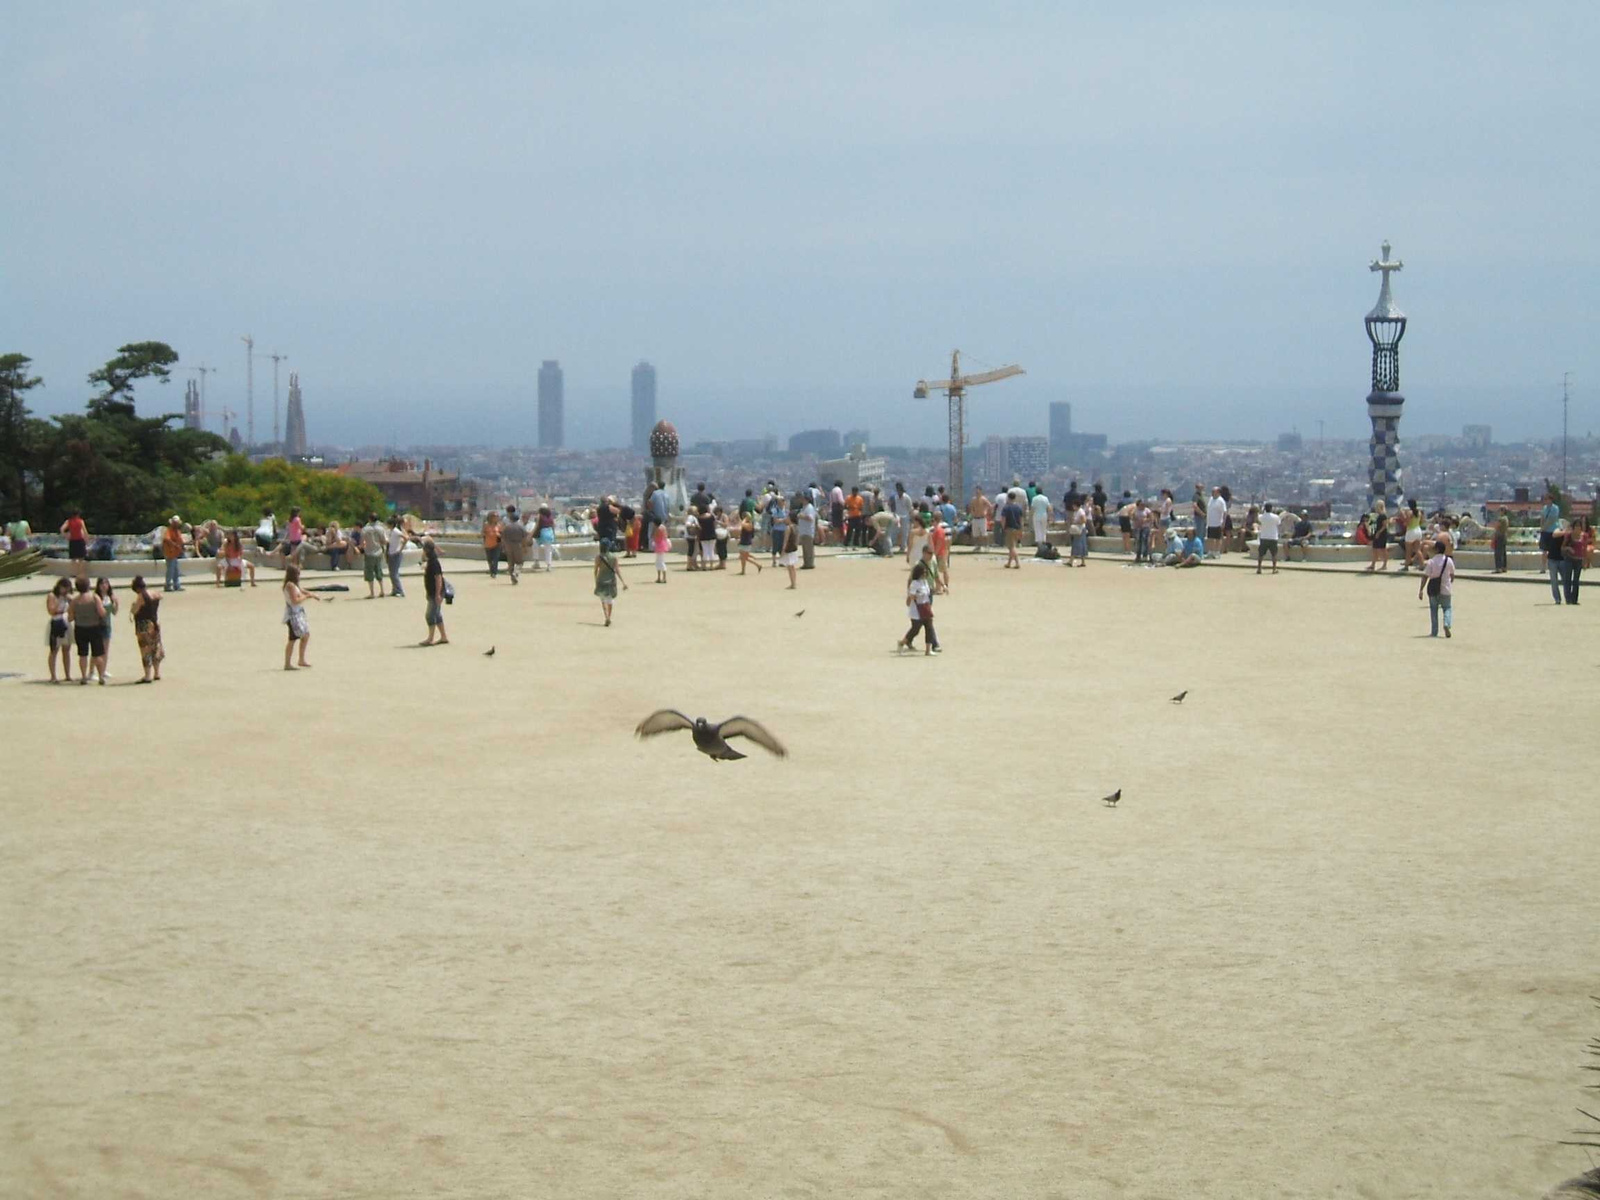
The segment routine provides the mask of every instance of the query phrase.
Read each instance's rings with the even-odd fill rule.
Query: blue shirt
[[[954,504],[947,501],[944,505],[940,506],[940,514],[945,523],[954,528],[957,520],[958,513]]]
[[[1541,532],[1551,532],[1555,530],[1560,520],[1560,509],[1554,502],[1546,505],[1542,511]]]
[[[665,523],[669,516],[669,499],[665,488],[659,488],[651,495],[650,506],[652,518],[659,523]]]
[[[1205,556],[1205,547],[1204,542],[1200,537],[1194,536],[1188,541],[1185,547],[1185,555],[1192,555],[1203,560]]]

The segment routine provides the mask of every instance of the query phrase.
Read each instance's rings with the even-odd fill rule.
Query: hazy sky
[[[211,363],[210,406],[244,409],[244,333],[302,373],[312,439],[532,442],[538,361],[558,357],[567,372],[569,444],[625,442],[629,369],[642,357],[658,365],[662,410],[690,439],[861,424],[879,441],[943,442],[943,407],[910,400],[916,378],[945,371],[957,345],[977,364],[1022,363],[1029,375],[972,393],[974,433],[1042,432],[1047,401],[1073,399],[1077,426],[1124,436],[1268,436],[1290,427],[1362,434],[1369,354],[1360,322],[1378,292],[1366,266],[1387,236],[1406,265],[1395,294],[1413,322],[1401,352],[1407,431],[1431,433],[1486,419],[1501,437],[1560,431],[1559,376],[1574,371],[1573,428],[1598,426],[1600,3],[1561,3],[823,3],[229,2],[93,4],[54,1],[6,5],[0,90],[0,350],[28,353],[46,379],[36,410],[78,408],[89,391],[82,378],[128,340],[168,340],[187,364]],[[270,429],[271,362],[256,363],[257,432]],[[141,403],[149,412],[181,408],[178,382]]]

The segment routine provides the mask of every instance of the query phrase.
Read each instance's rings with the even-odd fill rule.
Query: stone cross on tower
[[[1381,273],[1382,280],[1378,302],[1363,321],[1372,347],[1371,391],[1366,399],[1372,427],[1370,446],[1369,489],[1372,502],[1382,501],[1391,506],[1399,502],[1403,496],[1398,430],[1404,399],[1399,389],[1398,347],[1407,327],[1407,318],[1393,302],[1390,275],[1403,269],[1402,261],[1390,259],[1392,246],[1386,240],[1382,245],[1382,257],[1370,263],[1369,270]]]

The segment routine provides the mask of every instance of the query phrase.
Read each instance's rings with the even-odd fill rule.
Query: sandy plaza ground
[[[1588,717],[1600,682],[1599,597],[1575,614],[1530,585],[1459,582],[1455,640],[1430,640],[1414,582],[1336,573],[1134,570],[1100,559],[1085,570],[957,556],[953,593],[936,601],[942,657],[894,655],[905,621],[900,563],[828,557],[790,593],[779,572],[698,576],[633,568],[608,630],[581,566],[512,586],[460,571],[447,648],[424,649],[420,577],[404,601],[346,597],[310,608],[313,671],[283,673],[280,590],[191,588],[164,601],[165,680],[140,688],[131,626],[117,629],[110,688],[46,685],[43,599],[0,598],[1,696],[8,764],[0,811],[0,1190],[2,1197],[1173,1197],[1532,1197],[1590,1164],[1558,1141],[1578,1122],[1584,1041],[1600,1031],[1599,839]],[[640,744],[632,726],[656,707],[766,721],[792,754],[717,765],[679,735]]]

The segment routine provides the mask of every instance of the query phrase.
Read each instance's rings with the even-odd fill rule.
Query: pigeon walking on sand
[[[1171,702],[1175,704],[1179,704],[1183,703],[1188,693],[1187,689],[1171,697]]]
[[[1102,797],[1102,802],[1106,807],[1115,808],[1118,804],[1122,796],[1122,789],[1118,788],[1115,792],[1109,795]]]
[[[496,646],[491,646],[484,654],[485,657],[493,657],[496,652]]]
[[[651,714],[636,727],[636,736],[642,739],[673,731],[690,730],[697,750],[716,761],[736,760],[748,757],[728,746],[728,739],[740,737],[746,738],[780,758],[787,757],[786,748],[760,723],[742,716],[736,716],[716,724],[710,723],[704,718],[691,719],[677,710],[663,709]]]

